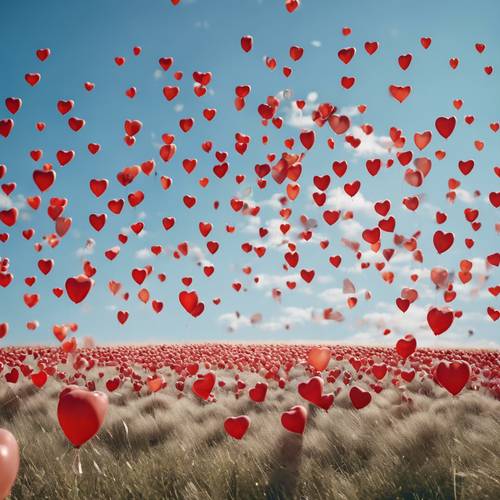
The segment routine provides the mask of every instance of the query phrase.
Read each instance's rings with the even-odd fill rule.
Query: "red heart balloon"
[[[415,352],[417,345],[416,339],[412,335],[408,334],[403,338],[398,340],[396,344],[396,350],[399,355],[405,360]]]
[[[224,428],[227,434],[235,439],[239,440],[243,438],[247,431],[251,423],[250,417],[246,416],[238,416],[236,417],[229,417],[225,419],[224,424]]]
[[[268,388],[268,384],[264,383],[257,383],[253,388],[249,390],[249,397],[255,402],[263,402],[265,399],[267,392]]]
[[[298,391],[301,396],[308,401],[325,410],[327,410],[332,406],[334,398],[332,394],[323,395],[324,382],[322,378],[317,376],[311,378],[306,382],[302,382],[298,384]]]
[[[450,362],[446,361],[441,361],[438,365],[436,371],[436,378],[440,385],[453,395],[459,394],[465,386],[469,380],[471,375],[471,369],[469,364],[465,361],[454,361]]]
[[[365,407],[370,403],[372,398],[371,393],[357,386],[354,386],[350,389],[349,396],[354,407],[359,410]]]
[[[216,381],[216,375],[212,372],[208,372],[202,376],[192,384],[192,392],[199,397],[204,400],[208,400],[208,399]]]
[[[455,128],[456,124],[456,119],[455,115],[450,117],[441,117],[437,118],[435,122],[435,126],[440,135],[446,139],[452,134]]]
[[[66,291],[69,297],[73,302],[77,304],[83,301],[86,297],[90,291],[93,286],[94,282],[92,279],[83,274],[73,277],[67,279],[65,285]]]
[[[331,353],[330,349],[325,347],[323,348],[319,347],[315,347],[310,350],[308,354],[308,363],[317,371],[322,371],[327,368],[328,365],[331,358]]]
[[[292,407],[289,411],[282,413],[281,418],[281,422],[284,428],[290,432],[299,434],[303,434],[304,432],[307,421],[307,411],[302,405],[297,405]]]
[[[427,317],[427,321],[435,335],[439,335],[443,333],[448,330],[453,323],[454,317],[453,311],[448,308],[444,308],[432,307],[428,312]]]
[[[104,421],[108,408],[108,398],[104,393],[98,392],[93,392],[81,387],[70,385],[63,389],[59,397],[57,412],[59,423],[65,435],[74,447],[78,448],[84,444],[94,436],[100,429]]]

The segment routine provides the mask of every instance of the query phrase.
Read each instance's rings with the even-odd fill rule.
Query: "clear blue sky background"
[[[0,344],[53,343],[52,324],[79,323],[78,337],[90,335],[99,343],[225,341],[393,342],[402,333],[414,333],[423,345],[495,346],[499,330],[486,314],[487,305],[498,308],[498,301],[477,282],[485,256],[498,250],[495,210],[485,199],[489,191],[499,188],[493,169],[498,161],[499,134],[493,134],[488,124],[500,120],[498,2],[419,1],[344,2],[308,0],[293,14],[287,13],[281,0],[184,0],[175,8],[167,1],[102,1],[71,2],[54,0],[48,3],[29,1],[3,2],[0,7],[0,98],[21,97],[24,105],[14,118],[16,126],[7,140],[0,137],[0,162],[8,166],[8,175],[0,182],[17,182],[11,201],[22,206],[21,196],[38,194],[31,175],[36,166],[29,156],[31,149],[43,149],[42,161],[54,163],[58,179],[37,213],[26,207],[8,242],[0,245],[0,255],[9,257],[15,280],[7,289],[0,289],[0,321],[10,322],[10,334]],[[354,155],[338,137],[334,152],[325,145],[330,129],[317,129],[317,144],[303,161],[302,193],[293,206],[292,224],[297,228],[300,213],[320,220],[318,232],[330,239],[330,248],[321,251],[316,240],[299,246],[301,260],[296,270],[316,268],[316,278],[309,286],[299,278],[295,292],[288,291],[282,278],[282,304],[277,304],[270,296],[271,285],[255,286],[240,270],[247,264],[268,284],[285,276],[282,248],[269,248],[263,259],[240,251],[242,241],[258,241],[258,235],[249,232],[249,219],[229,209],[229,200],[251,186],[255,203],[264,202],[284,190],[270,179],[264,191],[255,186],[254,164],[264,163],[266,154],[284,152],[283,139],[293,136],[301,152],[289,100],[281,105],[284,128],[262,127],[256,106],[287,88],[297,100],[316,92],[319,102],[332,102],[340,108],[367,104],[366,114],[352,117],[353,124],[372,123],[376,136],[387,136],[391,125],[401,128],[416,156],[430,156],[434,167],[420,190],[403,182],[404,168],[397,163],[374,178],[367,174],[363,162],[380,154]],[[372,265],[367,271],[355,272],[359,264],[341,242],[343,224],[325,226],[320,209],[312,205],[309,189],[314,175],[331,174],[333,189],[359,178],[363,197],[371,202],[391,198],[397,233],[408,236],[421,229],[420,245],[426,259],[422,265],[402,259],[388,266],[397,276],[392,286],[384,283]],[[435,339],[424,322],[428,305],[443,305],[442,293],[433,291],[427,276],[412,285],[408,269],[428,269],[438,265],[454,271],[463,258],[475,259],[474,281],[459,289],[459,297],[450,306],[465,313],[442,337]],[[183,241],[204,248],[204,240],[198,232],[198,221],[211,221],[215,227],[208,239],[217,239],[222,247],[215,256],[204,255],[217,267],[214,276],[206,278],[192,256],[178,261],[165,254],[140,260],[135,253],[156,243],[170,248]],[[54,230],[46,211],[50,196],[68,197],[70,203],[64,214],[73,218],[73,227],[56,249],[35,253],[33,243]],[[67,277],[79,274],[85,257],[97,267],[96,284],[84,304],[74,305],[66,296],[56,299],[51,288],[63,285]],[[88,224],[89,212],[107,212],[106,202],[141,188],[147,199],[135,209],[126,205],[120,217],[109,214],[106,228],[98,234]],[[158,174],[171,176],[175,185],[168,192],[161,189],[158,177],[143,175],[125,189],[115,181],[120,169],[155,158]],[[155,270],[145,283],[153,298],[165,301],[164,311],[158,315],[135,298],[139,287],[131,280],[130,269],[150,264]],[[194,320],[182,309],[177,298],[185,275],[193,277],[193,287],[207,306],[204,315]],[[105,250],[119,243],[116,235],[145,212],[146,237],[132,235],[113,263],[103,256]],[[359,290],[371,289],[373,298],[366,302],[360,293],[358,307],[348,311],[344,298],[335,295],[347,276]],[[192,71],[211,71],[214,79],[206,96],[198,100],[192,92]],[[438,257],[432,245],[432,235],[438,228],[456,233],[452,250]],[[162,132],[176,134],[177,155],[166,165],[157,154]],[[393,304],[404,286],[414,286],[422,295],[405,315]],[[455,133],[446,142],[434,131],[435,118],[454,114],[459,118]],[[133,148],[124,145],[123,120],[140,119],[144,125]],[[214,151],[229,151],[230,171],[222,181],[213,176]],[[344,323],[309,321],[310,313],[330,306],[344,314]],[[238,114],[233,107],[234,89],[239,83],[253,86],[245,110]],[[162,86],[174,84],[173,71],[184,71],[180,95],[172,103],[163,99]],[[445,199],[449,176],[462,180],[463,198],[451,206]],[[425,192],[426,205],[413,214],[401,208],[402,197]],[[412,85],[412,94],[402,105],[387,93],[389,84]],[[110,179],[110,188],[98,201],[87,187],[91,177]],[[121,282],[132,295],[128,303],[110,295],[106,285],[111,278]],[[463,210],[469,206],[480,210],[481,231],[474,233],[464,221]],[[413,145],[414,132],[433,130],[433,141],[422,154]],[[234,134],[238,131],[253,137],[244,157],[234,151]],[[59,149],[75,149],[76,159],[60,169],[54,156]],[[278,217],[278,210],[269,203],[262,204],[259,227]],[[355,46],[358,53],[347,67],[336,57],[339,48]],[[36,263],[39,257],[56,259],[54,270],[47,276],[40,275]],[[341,180],[331,172],[332,160],[348,160],[350,168]],[[363,227],[375,227],[378,218],[361,209],[354,215]],[[23,292],[41,293],[40,305],[29,311],[23,302]],[[473,173],[465,178],[458,170],[457,162],[471,158],[477,163]],[[75,99],[74,109],[63,118],[56,109],[58,99]],[[240,48],[240,37],[246,34],[254,35],[254,50],[246,55]],[[76,134],[66,125],[69,116],[85,118],[86,126]],[[196,124],[188,134],[181,133],[177,120],[193,115]],[[181,167],[182,158],[198,158],[197,170],[188,176]],[[411,52],[414,61],[406,72],[398,68],[397,56]],[[81,257],[77,253],[89,237],[97,241],[92,255]],[[159,72],[158,58],[173,56],[176,63],[167,73]],[[41,72],[41,82],[33,89],[23,80],[26,72]],[[304,47],[304,57],[294,64],[287,51],[294,44]],[[378,41],[381,49],[370,58],[363,49],[364,41]],[[357,77],[357,84],[347,92],[338,83],[343,75]],[[160,222],[163,216],[176,216],[176,227],[166,234]],[[448,221],[439,228],[434,221],[435,206],[448,213]],[[181,202],[185,192],[197,196],[198,204],[188,211]],[[217,117],[209,124],[201,115],[203,107],[218,108]],[[37,48],[50,47],[52,54],[43,64],[34,56]],[[328,263],[329,255],[343,255],[343,267],[335,271]],[[279,66],[273,73],[262,63],[265,56],[276,56]],[[123,327],[116,320],[116,310],[129,310],[130,318]],[[211,155],[201,152],[200,144],[209,138],[215,144]],[[34,226],[37,236],[25,242],[20,230]],[[89,142],[101,143],[101,151],[93,157],[86,149]],[[263,315],[260,325],[248,326],[248,318],[256,312]],[[26,321],[37,319],[41,325],[34,333],[25,329]],[[432,46],[424,51],[419,41],[421,36],[432,36]],[[137,97],[129,100],[124,93],[131,84],[137,88]],[[22,280],[32,274],[39,279],[30,290]],[[477,239],[474,248],[467,251],[463,242],[467,236]],[[446,160],[436,161],[433,155],[438,148],[447,151]],[[498,284],[498,271],[489,270],[489,286]],[[240,280],[248,291],[234,292],[231,282]],[[460,58],[459,69],[452,71],[447,61],[452,57]],[[237,187],[233,176],[244,172],[247,182]],[[286,79],[281,72],[282,65],[293,67],[293,75]],[[484,53],[479,55],[473,46],[477,41],[487,44]],[[393,247],[390,234],[383,233],[383,248]],[[202,190],[197,179],[208,175],[210,186]],[[34,130],[37,120],[48,124],[43,134]],[[95,91],[88,92],[82,87],[85,81],[95,82]],[[127,62],[120,68],[113,63],[116,56],[124,56]],[[226,234],[225,224],[234,224],[238,230],[232,235]],[[460,112],[451,105],[459,97],[465,102]],[[475,138],[487,144],[480,153],[474,147]],[[161,284],[155,277],[158,272],[167,273],[168,280]],[[259,137],[270,134],[270,144],[264,148]],[[139,58],[131,54],[134,45],[143,47]],[[474,124],[465,125],[463,116],[475,115]],[[352,27],[351,36],[342,36],[342,26]],[[394,330],[390,337],[382,337],[384,326]],[[489,64],[495,69],[489,77],[482,69]],[[482,196],[466,201],[476,188]],[[222,301],[218,307],[210,302],[218,295]],[[215,199],[222,203],[218,212],[213,209]],[[243,316],[238,320],[230,316],[237,310]],[[11,117],[3,107],[0,118]],[[475,299],[470,291],[480,288]]]

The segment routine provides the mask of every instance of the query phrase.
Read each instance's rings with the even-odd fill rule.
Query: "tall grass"
[[[41,391],[26,383],[10,388],[0,387],[0,426],[11,430],[18,439],[21,452],[21,468],[11,496],[16,499],[263,499],[420,499],[427,498],[500,499],[500,403],[486,394],[469,391],[454,399],[431,381],[410,383],[405,393],[413,398],[411,403],[401,402],[401,390],[389,386],[374,398],[369,406],[360,411],[353,410],[344,390],[336,399],[333,407],[328,413],[309,405],[309,418],[304,436],[290,434],[281,427],[279,414],[297,403],[307,405],[296,392],[297,381],[305,376],[299,368],[291,371],[291,381],[284,390],[271,386],[266,401],[260,404],[253,403],[246,393],[236,400],[228,371],[218,375],[229,382],[224,389],[218,389],[216,403],[205,403],[197,399],[187,387],[183,396],[177,395],[170,377],[168,389],[154,395],[140,396],[124,388],[110,395],[110,409],[102,431],[80,451],[83,474],[76,474],[72,466],[76,452],[70,447],[58,425],[56,415],[57,399],[61,386],[53,379]],[[224,434],[223,423],[226,416],[248,414],[253,422],[243,441],[236,441]],[[243,375],[249,387],[259,378],[254,374]]]

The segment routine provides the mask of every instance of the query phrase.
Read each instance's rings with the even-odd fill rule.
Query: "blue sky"
[[[132,2],[95,0],[86,2],[9,2],[1,5],[0,97],[20,97],[24,102],[9,138],[0,137],[0,162],[9,168],[2,182],[17,182],[14,193],[0,198],[1,207],[19,206],[21,218],[9,232],[10,241],[0,244],[0,256],[9,258],[15,279],[9,287],[0,289],[0,322],[10,323],[9,335],[0,344],[54,343],[53,324],[79,323],[78,337],[91,336],[99,343],[226,341],[280,341],[392,343],[404,333],[414,333],[421,345],[497,346],[495,323],[485,314],[488,306],[498,309],[498,301],[486,289],[499,283],[497,269],[485,269],[484,258],[498,249],[495,210],[485,198],[499,184],[492,168],[498,164],[498,135],[488,125],[500,120],[498,2],[483,2],[480,9],[469,2],[340,2],[305,0],[297,11],[288,15],[282,1],[248,0],[183,1],[176,8],[166,1]],[[284,246],[279,245],[279,197],[286,190],[269,179],[265,190],[258,189],[253,165],[266,162],[266,154],[284,152],[283,139],[294,137],[296,153],[303,151],[299,139],[300,128],[315,128],[316,144],[302,161],[301,195],[288,205],[293,208],[291,240],[299,229],[301,213],[320,222],[311,241],[297,244],[301,261],[295,270],[283,270]],[[409,236],[419,229],[424,264],[415,263],[408,252],[399,248],[387,268],[397,275],[392,285],[385,284],[373,264],[384,257],[370,253],[359,232],[378,224],[371,203],[388,198],[392,201],[391,213],[397,220],[396,233]],[[442,291],[435,291],[427,274],[435,265],[454,271],[465,258],[473,260],[473,280],[466,285],[456,284],[457,298],[450,306],[465,312],[444,335],[435,338],[424,320],[429,305],[443,306]],[[385,151],[390,126],[401,128],[415,157],[428,155],[434,167],[421,188],[415,189],[404,182],[404,168],[398,162],[371,178],[364,167],[366,159],[395,157]],[[330,102],[350,115],[354,135],[362,136],[359,125],[370,122],[375,130],[355,153],[338,136],[332,152],[325,143],[332,134],[327,124],[322,130],[310,124],[310,113],[320,102]],[[36,253],[32,245],[55,228],[45,211],[51,196],[68,197],[65,215],[73,218],[72,228],[57,247]],[[355,211],[355,221],[327,226],[311,198],[313,176],[330,174],[329,207]],[[93,289],[83,304],[75,305],[65,295],[58,300],[50,291],[80,272],[86,258],[98,269]],[[36,213],[25,205],[24,198],[38,193],[31,174],[45,162],[53,163],[58,178]],[[155,270],[143,285],[165,306],[158,315],[136,298],[139,289],[130,276],[131,269],[151,264]],[[279,114],[284,120],[283,128],[263,127],[256,109],[269,96],[282,96],[284,89],[293,97],[282,99]],[[181,277],[188,275],[207,309],[195,320],[180,307]],[[125,189],[115,179],[121,169],[154,158],[158,177],[141,175]],[[133,209],[126,203],[120,216],[109,214],[106,203],[140,189],[145,193],[145,202]],[[437,255],[431,237],[438,228],[455,233],[455,244],[447,253]],[[214,77],[204,98],[194,97],[192,71],[211,71]],[[177,155],[165,165],[158,153],[162,133],[174,133]],[[258,217],[246,217],[230,209],[229,202],[234,195],[262,208]],[[420,297],[404,315],[394,304],[404,286],[418,289]],[[446,141],[433,128],[437,116],[457,116],[457,129]],[[133,148],[124,145],[124,120],[139,119],[144,125]],[[361,272],[354,254],[341,243],[342,236],[359,241],[370,268]],[[230,171],[221,181],[212,174],[216,151],[228,151]],[[141,218],[147,233],[141,238],[131,234],[126,245],[119,244],[116,234]],[[235,85],[249,84],[252,88],[242,112],[234,110]],[[109,178],[111,187],[97,200],[87,187],[90,178]],[[411,85],[412,93],[402,105],[390,97],[387,90],[390,85]],[[355,286],[359,304],[349,311],[341,286],[347,277]],[[108,225],[98,234],[89,226],[88,214],[108,211]],[[422,153],[414,146],[413,133],[431,129],[434,139]],[[480,209],[481,229],[474,233],[462,214],[466,207]],[[239,155],[233,147],[236,131],[252,136],[246,155]],[[402,197],[425,193],[419,210],[410,213],[401,204]],[[329,306],[343,314],[343,322],[310,319]],[[444,198],[450,176],[462,181],[453,206]],[[127,302],[111,295],[106,284],[113,278],[131,295]],[[247,241],[268,247],[264,258],[242,252],[241,244]],[[172,259],[171,249],[184,240],[190,243],[191,254],[180,260]],[[344,184],[359,178],[362,190],[351,201],[342,193]],[[55,158],[57,150],[75,150],[75,160],[61,169]],[[357,54],[347,66],[338,59],[337,51],[344,47],[357,47]],[[55,267],[47,277],[38,272],[37,258],[54,258]],[[476,166],[470,176],[463,176],[456,167],[459,160],[474,159]],[[180,96],[168,103],[161,93],[165,85],[180,85]],[[74,109],[62,117],[55,106],[59,99],[74,99]],[[76,134],[66,124],[70,115],[84,118],[87,125]],[[32,310],[23,305],[23,293],[40,293],[40,303]],[[349,162],[349,169],[341,180],[331,170],[332,161]],[[187,135],[179,131],[178,120],[194,116],[195,125]],[[302,60],[293,63],[287,53],[293,44],[305,48]],[[207,279],[196,262],[200,259],[214,264],[216,272]],[[188,176],[181,166],[183,158],[198,158],[196,170]],[[199,221],[210,221],[215,228],[206,240],[198,232]],[[296,275],[300,269],[316,269],[315,279],[309,285]],[[249,34],[254,38],[253,50],[247,54],[240,48],[240,37]],[[41,83],[31,88],[23,79],[27,72],[41,72]],[[398,55],[412,53],[411,66],[404,72],[397,64]],[[164,216],[175,216],[177,225],[167,234],[160,223]],[[222,247],[214,257],[206,251],[205,241],[217,239]],[[120,256],[111,263],[104,256],[105,249],[121,245]],[[181,202],[184,194],[196,195],[199,203],[188,211]],[[341,76],[357,76],[355,86],[345,91],[339,84]],[[379,41],[380,49],[371,57],[362,48],[366,41]],[[35,50],[49,46],[53,54],[43,63],[36,58]],[[157,59],[172,56],[174,67],[163,73]],[[165,192],[158,181],[161,174],[173,178],[173,187]],[[156,258],[146,251],[155,243],[169,249]],[[217,117],[209,123],[202,116],[203,108],[217,108]],[[123,327],[116,319],[117,310],[128,310],[131,316]],[[262,61],[267,55],[277,58],[278,67],[271,72]],[[342,254],[342,267],[334,270],[327,257]],[[439,227],[435,221],[435,210],[447,212],[448,220]],[[99,142],[102,150],[93,157],[86,149],[89,142]],[[20,231],[35,227],[36,237],[26,242]],[[35,164],[28,152],[42,148],[44,157]],[[394,248],[391,234],[383,233],[382,248]],[[214,141],[211,154],[204,153],[199,145],[206,140]],[[308,101],[303,114],[292,104],[295,98]],[[89,238],[96,240],[91,255],[81,251]],[[422,36],[433,37],[430,49],[424,50],[419,41]],[[270,296],[273,287],[283,291],[280,305]],[[259,243],[258,227],[269,227],[271,233]],[[36,332],[25,329],[27,320],[40,321]],[[134,100],[124,96],[130,85],[138,89]],[[24,283],[25,276],[38,276],[31,290]],[[447,63],[452,56],[461,60],[455,71]],[[434,151],[446,150],[446,159],[437,162]],[[239,280],[246,291],[234,292],[231,284]],[[472,250],[465,247],[464,237],[477,240]],[[205,175],[211,181],[205,190],[197,182]],[[473,48],[478,41],[487,45],[482,55]],[[289,65],[294,73],[286,79],[280,70]],[[460,98],[465,103],[457,112],[451,101]],[[234,175],[246,174],[246,182],[236,185]],[[287,290],[286,280],[297,280],[296,290]],[[37,121],[47,122],[42,134],[34,128]],[[485,142],[482,152],[473,147],[476,138]],[[317,242],[328,238],[329,248],[322,251]],[[413,271],[422,275],[416,284],[408,278]],[[123,67],[115,65],[117,55],[127,58]],[[175,84],[174,71],[183,71],[184,78]],[[163,284],[155,277],[160,271],[169,276]],[[90,93],[82,85],[88,80],[96,84]],[[261,313],[262,320],[252,326],[250,317]],[[367,104],[367,111],[361,116],[354,107]],[[464,115],[475,115],[471,126],[464,123]],[[227,234],[225,224],[237,226],[234,234]],[[482,69],[489,64],[495,68],[489,77]],[[353,34],[343,37],[342,26],[350,27]],[[138,58],[131,52],[135,45],[143,49]],[[250,277],[241,272],[246,265],[254,270]],[[0,119],[12,117],[3,106]],[[267,146],[260,141],[263,134],[270,135]],[[383,337],[383,328],[392,328],[393,334]],[[364,300],[364,290],[371,291],[372,300]],[[211,303],[214,296],[222,299],[218,306]],[[487,273],[486,286],[479,279]]]

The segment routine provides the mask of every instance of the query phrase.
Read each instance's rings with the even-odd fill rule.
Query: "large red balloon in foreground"
[[[108,408],[108,399],[105,394],[97,391],[91,391],[81,387],[70,385],[61,391],[57,410],[59,423],[64,433],[70,442],[77,448],[81,446],[94,436],[100,429],[104,421]]]

